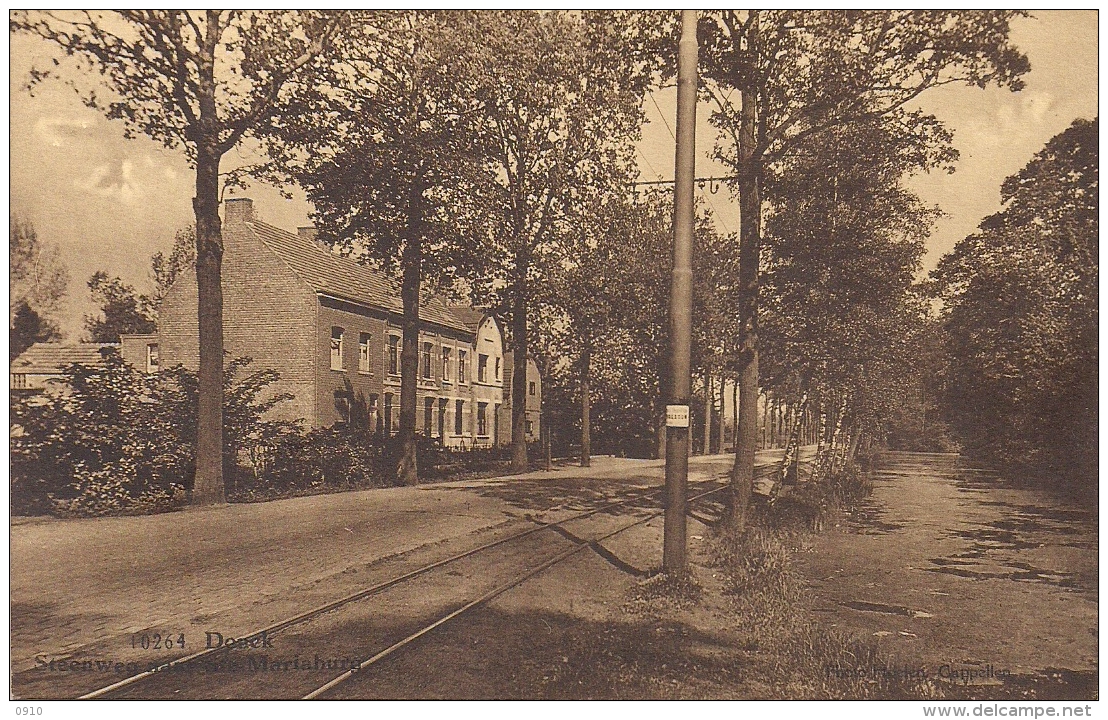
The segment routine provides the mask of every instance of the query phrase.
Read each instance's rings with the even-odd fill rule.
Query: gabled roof
[[[62,370],[72,364],[93,365],[101,364],[104,359],[103,351],[108,348],[119,348],[118,344],[110,343],[84,343],[72,344],[50,343],[35,343],[11,362],[11,372],[31,374],[60,374]]]
[[[262,222],[255,220],[247,223],[258,239],[284,260],[298,277],[317,292],[365,306],[402,314],[403,308],[398,285],[386,275],[351,259],[338,256],[330,252],[315,241]],[[472,331],[466,321],[440,297],[424,298],[420,301],[420,320],[463,331]]]
[[[475,332],[487,314],[484,310],[475,307],[454,305],[449,305],[447,309],[452,313],[472,331]]]

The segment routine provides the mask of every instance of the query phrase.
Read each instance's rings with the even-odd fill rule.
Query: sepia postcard
[[[18,717],[85,710],[77,700],[776,700],[786,705],[710,705],[710,713],[791,711],[792,701],[902,701],[849,705],[858,715],[1089,717],[1099,701],[1098,314],[1098,12],[1094,10],[163,10],[9,11],[9,317],[10,699]]]

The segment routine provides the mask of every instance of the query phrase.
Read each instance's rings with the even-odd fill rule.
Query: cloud
[[[69,144],[73,139],[90,136],[99,118],[95,116],[78,117],[72,116],[41,116],[34,122],[33,133],[37,138],[51,147],[60,148]]]

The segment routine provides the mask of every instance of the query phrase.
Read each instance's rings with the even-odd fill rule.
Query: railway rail
[[[273,636],[347,606],[402,585],[434,571],[547,530],[559,531],[561,536],[574,542],[571,547],[543,560],[518,575],[443,615],[437,616],[375,654],[353,663],[342,673],[303,696],[307,699],[317,698],[383,659],[392,655],[439,627],[503,594],[582,551],[631,528],[645,523],[661,515],[661,510],[654,511],[614,530],[607,531],[590,539],[576,538],[564,526],[599,514],[648,500],[662,491],[658,488],[575,514],[554,522],[533,521],[540,523],[535,526],[477,546],[388,579],[338,599],[331,601],[239,637],[248,639]],[[227,647],[214,647],[201,650],[169,661],[81,695],[78,699],[92,699],[116,696],[127,689],[158,677],[172,677],[174,669],[183,669],[228,651]],[[726,489],[724,485],[690,496],[689,502],[695,502]],[[702,486],[717,482],[719,477],[696,484]],[[556,512],[560,507],[546,512]]]

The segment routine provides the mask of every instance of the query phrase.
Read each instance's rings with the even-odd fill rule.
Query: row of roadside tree
[[[668,193],[632,193],[645,98],[673,80],[676,52],[676,12],[124,11],[116,13],[15,13],[12,27],[55,43],[70,60],[30,78],[32,85],[83,63],[107,89],[85,97],[128,128],[184,150],[196,169],[195,225],[201,349],[194,502],[221,501],[222,367],[219,200],[222,183],[241,184],[251,177],[305,189],[321,238],[399,278],[404,307],[400,479],[415,483],[419,472],[414,430],[419,303],[430,292],[459,293],[506,319],[514,354],[513,466],[524,469],[525,358],[534,355],[553,381],[551,397],[565,416],[573,403],[585,447],[591,421],[606,433],[632,435],[656,449],[667,353],[665,313],[672,212]],[[957,154],[942,120],[919,110],[915,99],[933,87],[955,83],[1020,89],[1029,62],[1008,40],[1015,11],[705,11],[699,18],[701,94],[718,134],[715,157],[731,170],[742,219],[737,235],[720,235],[703,209],[697,228],[695,360],[700,374],[736,382],[739,408],[731,517],[741,524],[751,492],[760,392],[783,398],[790,417],[817,418],[821,467],[831,468],[888,432],[897,408],[919,390],[921,349],[929,335],[926,301],[914,280],[936,209],[927,207],[904,185],[912,174],[950,168]],[[228,169],[221,161],[237,147],[257,161]],[[795,420],[785,461],[800,440]]]

